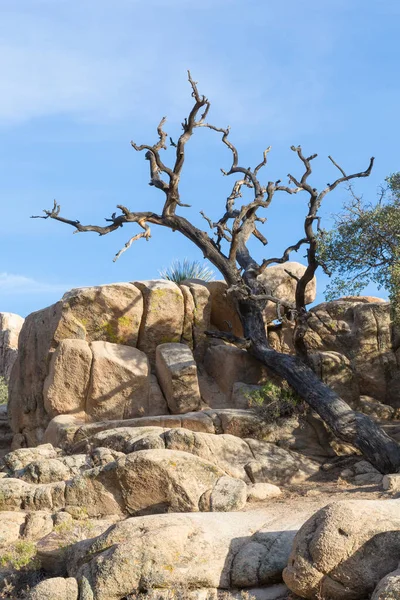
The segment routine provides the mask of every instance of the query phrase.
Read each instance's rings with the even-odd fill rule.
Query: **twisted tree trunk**
[[[251,344],[248,350],[251,354],[273,371],[285,379],[302,399],[317,413],[330,428],[338,438],[358,449],[369,462],[382,473],[392,473],[400,470],[400,445],[385,433],[373,419],[361,413],[355,411],[329,387],[321,381],[313,371],[301,359],[296,356],[280,353],[270,348],[268,344],[262,313],[256,303],[250,300],[238,300],[238,308],[244,330],[245,338],[251,340]]]

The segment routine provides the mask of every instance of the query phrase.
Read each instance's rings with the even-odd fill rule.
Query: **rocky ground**
[[[317,415],[301,406],[284,417],[266,419],[263,407],[249,403],[249,395],[266,383],[281,383],[248,353],[228,344],[210,342],[204,334],[210,327],[242,334],[223,282],[186,282],[180,286],[164,281],[145,281],[71,290],[59,303],[27,316],[15,347],[22,321],[7,314],[0,323],[0,360],[7,361],[1,372],[10,384],[9,407],[0,407],[0,597],[39,600],[296,600],[395,600],[400,598],[400,472],[384,476],[350,447],[336,439]],[[375,298],[350,298],[313,307],[306,341],[315,372],[355,408],[375,418],[394,439],[400,442],[399,363],[398,334],[391,324],[389,306]],[[269,342],[280,351],[291,352],[291,323],[269,328]],[[277,267],[270,288],[285,297],[293,293],[293,279]],[[266,306],[266,324],[274,317],[274,306]],[[315,281],[309,292],[309,303],[315,298]]]
[[[1,597],[64,600],[117,600],[139,598],[254,598],[258,600],[306,598],[367,599],[381,580],[373,599],[396,598],[386,591],[398,589],[397,565],[400,555],[400,475],[384,478],[359,456],[345,455],[316,460],[264,440],[238,436],[249,433],[248,422],[256,423],[258,416],[250,411],[230,411],[218,415],[237,434],[197,431],[205,422],[210,430],[209,415],[184,415],[169,427],[128,425],[124,422],[80,425],[61,450],[48,443],[32,448],[22,448],[6,453],[1,463],[0,494]],[[293,419],[280,421],[278,438],[284,438],[289,428],[293,432]],[[303,416],[300,430],[308,432],[310,419]],[[318,545],[329,548],[329,556],[322,559]],[[381,552],[383,558],[371,564],[369,555]],[[337,522],[345,544],[338,545]],[[308,524],[319,518],[316,530]],[[368,567],[372,572],[366,577],[364,570]]]

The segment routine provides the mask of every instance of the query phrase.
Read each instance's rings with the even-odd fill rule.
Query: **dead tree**
[[[113,213],[105,225],[83,225],[77,220],[66,219],[60,215],[60,207],[55,201],[52,210],[46,210],[44,216],[75,227],[76,232],[96,232],[102,236],[110,233],[128,223],[137,223],[142,230],[135,234],[115,256],[114,261],[137,240],[151,237],[151,225],[157,225],[179,232],[193,242],[222,275],[235,302],[243,327],[244,339],[240,339],[229,333],[209,332],[214,336],[244,348],[273,371],[283,377],[308,404],[327,424],[340,439],[356,447],[380,472],[394,472],[400,468],[400,446],[391,438],[368,416],[355,412],[331,389],[319,379],[307,364],[305,344],[303,340],[307,319],[305,300],[306,286],[312,279],[318,266],[316,229],[320,226],[318,212],[324,197],[341,183],[370,175],[374,160],[372,157],[367,170],[349,175],[330,157],[331,162],[340,171],[340,177],[320,191],[308,183],[312,171],[311,164],[317,155],[305,156],[300,146],[292,146],[304,169],[302,177],[298,179],[289,173],[288,184],[284,186],[280,180],[263,185],[259,178],[262,168],[266,166],[270,147],[265,150],[261,161],[254,169],[241,166],[237,149],[229,139],[230,128],[218,128],[207,121],[210,103],[199,91],[189,72],[189,78],[194,105],[182,124],[183,131],[176,143],[171,142],[175,156],[172,166],[166,166],[160,152],[166,150],[168,136],[164,129],[166,118],[162,119],[157,129],[158,141],[153,145],[130,143],[137,152],[144,152],[150,168],[150,185],[160,190],[164,196],[162,212],[144,211],[140,213],[118,204],[119,214]],[[181,201],[179,185],[185,158],[186,145],[196,130],[201,127],[219,133],[232,158],[230,169],[221,171],[226,176],[236,175],[231,194],[227,198],[223,215],[215,222],[201,212],[211,230],[210,234],[200,229],[176,211],[189,206]],[[298,251],[303,246],[307,248],[307,267],[304,274],[297,282],[296,306],[286,306],[296,312],[295,344],[298,352],[297,356],[280,353],[269,347],[263,316],[263,310],[267,301],[278,301],[267,293],[259,277],[270,264],[287,262],[292,251]],[[304,237],[285,249],[281,256],[263,260],[260,265],[248,251],[248,242],[252,235],[266,246],[267,242],[257,226],[266,220],[259,213],[268,208],[276,193],[291,194],[305,193],[308,200],[308,210],[304,222]],[[245,205],[239,202],[244,188],[249,188],[252,200]]]

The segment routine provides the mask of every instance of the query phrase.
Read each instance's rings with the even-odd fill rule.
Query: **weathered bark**
[[[237,303],[242,322],[245,336],[252,342],[249,352],[273,371],[283,377],[293,388],[296,392],[324,421],[338,438],[360,450],[364,457],[382,473],[390,473],[397,472],[400,468],[400,445],[386,434],[373,419],[361,413],[356,412],[330,388],[321,381],[311,369],[298,357],[277,352],[268,346],[262,314],[258,307],[250,300],[242,300]]]

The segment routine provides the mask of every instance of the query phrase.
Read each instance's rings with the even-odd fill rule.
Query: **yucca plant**
[[[214,280],[214,272],[204,262],[203,264],[196,260],[191,261],[186,258],[183,260],[176,260],[167,268],[159,271],[160,276],[164,279],[174,282],[178,284],[188,279],[199,279],[208,282]]]

